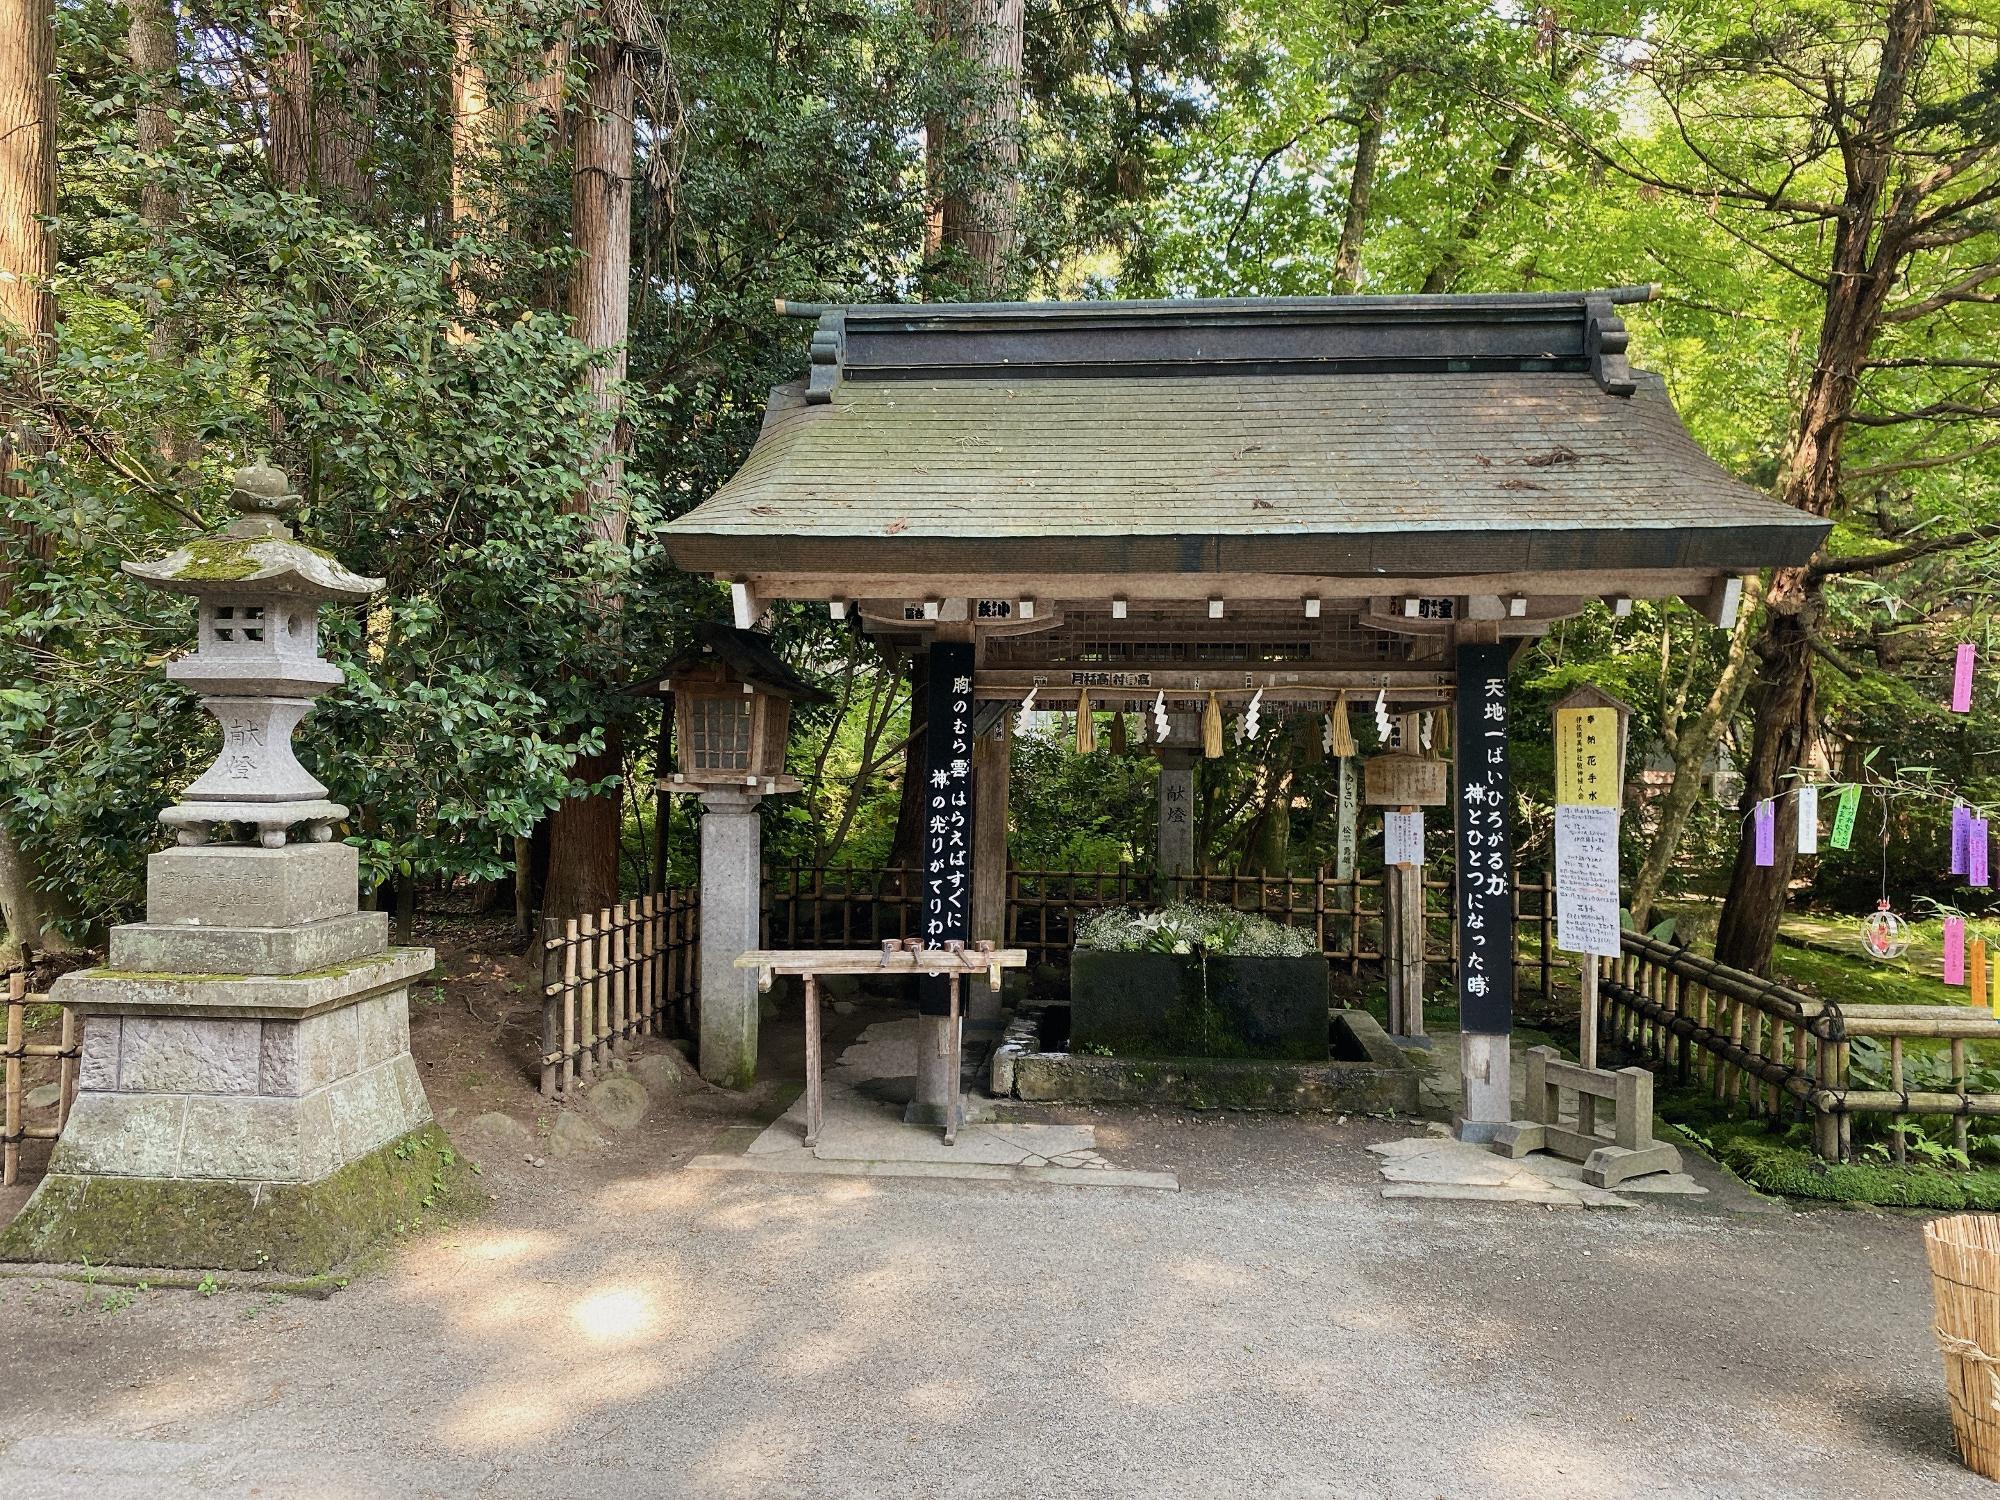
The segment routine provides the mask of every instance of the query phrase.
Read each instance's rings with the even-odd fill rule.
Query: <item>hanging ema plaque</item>
[[[972,688],[974,652],[970,642],[937,642],[930,647],[927,733],[922,937],[927,947],[969,939],[972,834],[971,777],[974,698]],[[921,976],[918,981],[919,1011],[925,1014],[944,1015],[949,1011],[949,981],[943,976]]]
[[[1503,644],[1461,645],[1457,653],[1457,722],[1456,727],[1460,992],[1461,1026],[1467,1033],[1504,1034],[1510,1031],[1513,987],[1510,803],[1507,674],[1510,649]]]

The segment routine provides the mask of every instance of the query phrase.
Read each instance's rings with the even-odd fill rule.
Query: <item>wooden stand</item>
[[[949,980],[948,1036],[951,1055],[952,1103],[946,1114],[942,1139],[953,1145],[964,1108],[957,1084],[963,1036],[963,979],[982,973],[997,992],[1004,968],[1026,968],[1026,949],[998,949],[985,941],[970,948],[956,942],[943,948],[923,948],[917,939],[883,941],[879,951],[848,949],[822,950],[747,950],[733,962],[736,968],[757,970],[759,991],[768,992],[776,974],[801,975],[805,1001],[807,1114],[805,1145],[816,1145],[823,1119],[822,1039],[818,979],[825,974],[940,974]]]

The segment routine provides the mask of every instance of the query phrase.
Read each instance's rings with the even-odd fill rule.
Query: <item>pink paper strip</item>
[[[1767,797],[1757,803],[1753,811],[1753,820],[1755,844],[1755,863],[1761,867],[1772,867],[1775,862],[1775,830],[1774,826],[1775,810],[1773,800]]]
[[[1969,820],[1968,844],[1968,882],[1972,887],[1985,888],[1990,887],[1989,872],[1990,834],[1988,820],[1984,818],[1973,818]]]
[[[1967,642],[1957,645],[1952,690],[1949,707],[1952,712],[1965,713],[1971,711],[1975,650],[1974,643]]]
[[[1966,983],[1966,938],[1964,917],[1951,916],[1943,920],[1943,979],[1946,984],[1961,985]]]
[[[1962,803],[1954,804],[1952,812],[1949,874],[1964,875],[1968,868],[1968,852],[1970,839],[1971,809]]]

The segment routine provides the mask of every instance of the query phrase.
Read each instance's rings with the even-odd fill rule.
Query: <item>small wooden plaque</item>
[[[1371,806],[1404,807],[1444,806],[1449,798],[1449,763],[1441,759],[1405,752],[1389,752],[1371,757],[1364,762],[1364,802]]]

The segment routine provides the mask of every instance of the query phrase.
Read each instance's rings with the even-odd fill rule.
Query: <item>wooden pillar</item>
[[[975,737],[972,770],[973,828],[971,934],[973,941],[991,941],[996,948],[1005,946],[1005,934],[1012,712],[1001,712],[994,726]],[[966,1023],[973,1028],[997,1026],[1002,1010],[1002,992],[990,975],[968,982]]]
[[[1425,985],[1423,864],[1385,865],[1383,882],[1385,966],[1391,1035],[1417,1039],[1425,1034],[1423,1016]],[[1415,754],[1419,740],[1419,714],[1402,714],[1397,717],[1399,749]]]

